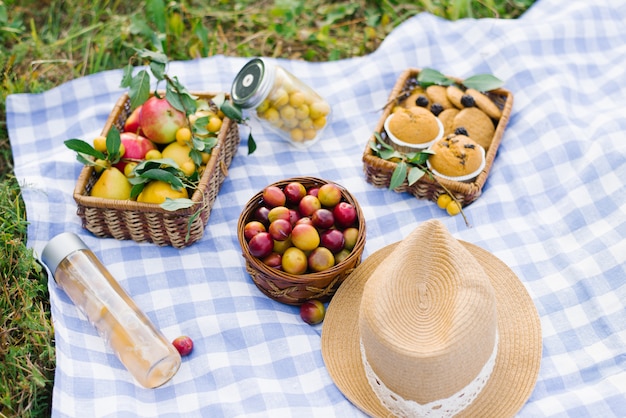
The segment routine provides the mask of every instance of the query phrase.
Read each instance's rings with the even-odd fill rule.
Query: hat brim
[[[474,402],[457,416],[464,417],[477,416],[488,417],[513,417],[529,399],[537,381],[542,353],[542,342],[540,321],[535,305],[523,284],[509,267],[489,252],[470,243],[459,241],[476,259],[489,277],[496,295],[498,318],[499,346],[495,367],[488,382]],[[359,308],[365,284],[378,265],[385,260],[397,245],[397,242],[381,249],[366,258],[339,288],[329,304],[322,328],[321,346],[324,362],[333,380],[342,393],[357,407],[371,416],[387,417],[392,415],[377,398],[367,380],[361,360],[359,326]]]

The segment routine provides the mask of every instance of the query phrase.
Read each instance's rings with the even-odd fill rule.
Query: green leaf
[[[113,125],[107,133],[106,140],[106,146],[107,150],[108,158],[111,163],[115,163],[119,161],[120,157],[120,153],[121,139],[119,130]]]
[[[165,78],[165,74],[166,64],[158,62],[152,61],[151,61],[149,65],[149,67],[152,73],[159,82]]]
[[[175,175],[168,171],[164,169],[152,169],[144,172],[139,176],[154,180],[158,180],[163,181],[170,184],[175,190],[181,190],[183,186],[182,181]]]
[[[130,85],[129,93],[130,100],[131,110],[135,109],[146,101],[150,96],[150,78],[148,72],[145,70],[140,70],[132,79]]]
[[[207,116],[204,116],[197,118],[192,127],[195,134],[200,135],[206,135],[210,132],[206,129],[206,127],[209,121],[209,117]]]
[[[253,137],[251,132],[250,132],[247,140],[248,150],[248,155],[252,154],[256,150],[257,146],[255,141]]]
[[[435,153],[431,150],[423,150],[423,151],[416,153],[409,158],[407,158],[407,162],[414,165],[424,165],[428,159],[430,155],[434,154]]]
[[[172,89],[172,88],[168,83],[166,90],[165,98],[171,105],[173,107],[179,111],[183,113],[185,113],[185,109],[181,100],[179,96],[176,92],[176,91]]]
[[[408,184],[411,185],[418,181],[425,173],[423,170],[417,167],[411,167],[408,172],[407,181],[408,179]]]
[[[454,83],[454,81],[438,71],[430,68],[423,68],[419,73],[417,79],[421,86],[425,86],[437,84],[446,86]]]
[[[224,101],[220,107],[223,113],[229,118],[239,123],[243,120],[242,110],[229,101]]]
[[[163,52],[157,51],[152,51],[144,48],[140,49],[135,48],[139,57],[143,59],[147,59],[150,61],[156,62],[164,64],[167,64],[168,60],[167,56]]]
[[[218,110],[226,100],[226,97],[224,93],[220,93],[216,95],[210,100],[217,106]]]
[[[403,183],[407,176],[407,171],[408,169],[407,164],[401,161],[397,165],[392,175],[389,186],[389,190],[393,190],[398,187]]]
[[[169,211],[175,211],[179,209],[189,208],[195,204],[191,199],[186,198],[182,198],[172,199],[168,197],[165,202],[161,203],[160,206],[162,208]]]
[[[133,199],[137,197],[143,190],[144,187],[147,182],[143,182],[141,183],[135,184],[131,189],[130,197]],[[130,179],[128,180],[133,180],[131,179]]]
[[[66,146],[68,148],[79,153],[88,155],[93,157],[97,159],[104,159],[106,158],[105,154],[101,152],[94,149],[90,144],[83,140],[79,139],[70,139],[63,142]]]
[[[200,166],[202,163],[202,157],[201,150],[195,149],[195,148],[191,150],[189,154],[190,157],[193,161],[196,166]]]
[[[122,79],[120,85],[120,87],[127,88],[131,86],[133,67],[130,63],[125,67],[124,67]]]
[[[166,14],[165,16],[166,8],[163,0],[147,0],[146,3],[148,16],[155,25],[158,31],[162,33],[166,33]]]
[[[501,87],[505,83],[496,77],[490,74],[481,74],[472,76],[464,80],[463,83],[466,87],[471,88],[483,92],[493,90]]]
[[[145,160],[141,162],[135,167],[135,171],[139,174],[141,174],[146,171],[162,167],[163,166],[169,166],[174,168],[179,169],[178,165],[173,159],[169,158],[160,158],[162,159]]]

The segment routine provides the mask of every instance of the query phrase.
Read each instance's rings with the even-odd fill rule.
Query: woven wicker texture
[[[350,193],[343,187],[338,185],[342,193],[342,200],[351,204],[356,208],[359,233],[356,243],[350,254],[345,260],[325,271],[300,275],[294,275],[269,267],[257,258],[250,254],[244,235],[245,224],[252,219],[255,211],[262,203],[262,190],[251,198],[240,215],[237,228],[239,241],[246,264],[247,271],[258,288],[269,297],[285,304],[298,305],[308,300],[317,299],[324,302],[330,300],[341,283],[360,263],[365,244],[366,230],[365,220],[361,209],[358,203]],[[301,182],[307,190],[312,187],[322,185],[330,182],[322,179],[311,177],[295,177],[271,184],[282,188],[290,182]]]
[[[405,180],[401,185],[394,189],[397,192],[407,192],[418,198],[423,198],[435,201],[442,194],[447,193],[446,189],[464,206],[476,200],[481,194],[490,171],[511,113],[513,102],[513,94],[504,89],[497,89],[487,93],[488,97],[502,110],[502,115],[497,124],[492,142],[486,154],[486,161],[484,169],[472,182],[462,182],[439,178],[432,180],[427,174],[411,185]],[[382,159],[375,155],[370,146],[370,142],[375,140],[373,134],[365,147],[362,158],[364,165],[365,180],[377,187],[388,188],[390,184],[392,175],[398,164]],[[391,112],[396,99],[405,91],[410,80],[415,78],[419,75],[420,69],[411,68],[404,71],[398,79],[390,94],[384,111],[375,128],[375,132],[379,132],[385,138],[384,122]],[[451,76],[457,83],[462,81]]]
[[[137,242],[150,242],[162,246],[168,245],[178,248],[189,246],[202,237],[209,218],[211,209],[221,185],[228,173],[228,168],[240,142],[239,130],[235,122],[225,117],[215,146],[197,187],[190,199],[195,203],[191,207],[174,211],[165,210],[156,204],[98,198],[89,195],[97,177],[93,167],[84,166],[77,181],[73,195],[78,207],[77,214],[81,218],[83,227],[99,237],[111,237],[122,240],[133,240]],[[125,93],[117,102],[101,132],[105,137],[113,125],[121,131],[125,121],[131,113],[129,96]],[[215,95],[211,93],[192,93],[200,98],[209,99]]]

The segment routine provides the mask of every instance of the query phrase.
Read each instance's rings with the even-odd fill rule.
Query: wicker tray
[[[494,136],[486,156],[486,163],[482,172],[471,182],[465,182],[453,181],[437,177],[436,181],[426,176],[409,186],[406,180],[401,185],[394,189],[397,192],[407,192],[418,198],[423,198],[436,201],[439,195],[446,193],[445,187],[464,206],[476,200],[481,194],[490,171],[511,113],[513,102],[513,94],[505,89],[497,89],[487,93],[488,97],[502,110],[502,115],[495,128]],[[379,158],[372,150],[367,142],[362,158],[366,180],[377,187],[389,188],[391,177],[398,164]],[[384,133],[384,122],[391,112],[396,99],[405,88],[410,80],[418,76],[420,69],[411,68],[404,71],[398,79],[389,97],[388,104],[385,109],[375,128],[375,132]],[[458,78],[450,77],[455,81],[462,82]],[[375,141],[373,133],[369,141]]]
[[[246,269],[256,286],[267,296],[282,303],[293,305],[299,305],[314,298],[323,302],[330,300],[341,283],[360,263],[365,244],[366,228],[363,213],[358,203],[346,189],[339,185],[342,192],[343,199],[354,206],[357,212],[357,218],[359,233],[356,244],[349,255],[345,260],[325,271],[300,275],[294,275],[269,267],[257,258],[250,254],[244,235],[244,228],[246,223],[253,218],[254,211],[259,207],[262,201],[262,191],[258,192],[247,204],[240,215],[238,223],[238,238],[246,264]],[[293,181],[301,182],[307,189],[314,186],[320,186],[330,182],[319,178],[309,177],[295,177],[271,184],[281,188]]]
[[[77,214],[81,218],[83,227],[99,237],[111,237],[121,240],[133,240],[137,242],[150,242],[162,246],[168,245],[179,248],[191,245],[202,237],[209,218],[210,212],[221,185],[228,173],[228,168],[240,142],[238,126],[235,122],[225,117],[218,138],[218,142],[212,152],[198,185],[191,198],[194,203],[191,207],[174,211],[165,210],[156,204],[107,199],[89,196],[90,191],[97,178],[94,168],[86,166],[82,169],[75,187],[73,196],[77,204]],[[122,130],[124,122],[130,114],[130,97],[125,93],[117,102],[101,132],[105,137],[113,125]],[[192,93],[199,97],[208,99],[216,95],[212,93]]]

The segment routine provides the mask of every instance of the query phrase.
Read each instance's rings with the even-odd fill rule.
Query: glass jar
[[[307,147],[319,140],[324,129],[329,123],[331,112],[330,104],[310,87],[282,67],[262,58],[255,58],[248,62],[240,71],[234,79],[231,90],[231,97],[234,103],[245,109],[254,109],[255,114],[262,124],[280,135],[283,139],[300,148]]]
[[[63,290],[86,317],[136,380],[145,388],[153,388],[163,385],[175,375],[181,365],[181,357],[176,349],[151,322],[147,316],[143,313],[95,255],[78,236],[72,233],[62,233],[52,238],[44,248],[41,259],[51,272],[57,285]]]

